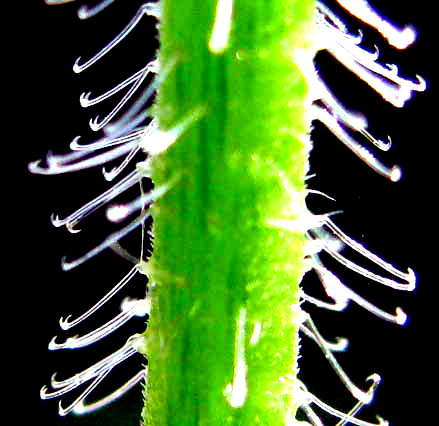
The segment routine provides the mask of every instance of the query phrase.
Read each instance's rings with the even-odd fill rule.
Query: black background
[[[50,225],[49,217],[54,212],[64,216],[104,190],[105,184],[98,170],[60,177],[31,176],[26,169],[28,163],[45,155],[51,149],[58,153],[66,152],[70,141],[79,134],[93,136],[86,130],[88,119],[103,110],[99,108],[82,110],[78,104],[79,93],[90,90],[97,95],[139,69],[155,53],[154,20],[146,19],[128,40],[99,64],[79,76],[73,74],[71,67],[78,55],[88,59],[129,21],[141,2],[120,0],[99,16],[87,22],[78,21],[76,14],[77,4],[49,8],[40,0],[31,2],[4,17],[14,21],[5,43],[4,66],[8,77],[3,81],[6,97],[3,119],[4,172],[3,233],[6,237],[3,256],[4,320],[4,351],[8,354],[6,366],[7,407],[14,410],[16,424],[35,421],[66,426],[95,424],[138,425],[141,397],[140,386],[110,408],[88,417],[58,417],[56,402],[39,401],[39,390],[54,371],[75,373],[78,365],[86,366],[103,356],[120,346],[130,333],[128,329],[98,348],[64,354],[47,352],[47,343],[58,332],[57,319],[70,313],[79,314],[78,306],[89,306],[129,270],[127,263],[110,252],[71,272],[62,272],[60,266],[61,255],[77,256],[103,239],[108,231],[101,215],[86,223],[96,231],[72,235]],[[366,375],[376,372],[384,377],[373,406],[365,411],[364,417],[372,420],[375,412],[397,425],[434,424],[433,390],[436,382],[435,345],[437,318],[435,255],[436,129],[435,77],[433,71],[436,36],[429,20],[428,2],[375,1],[376,5],[382,13],[401,25],[411,22],[419,31],[417,43],[406,52],[394,51],[372,30],[364,30],[366,48],[379,45],[383,61],[401,64],[401,74],[410,77],[420,73],[429,83],[428,92],[418,94],[402,109],[393,108],[324,53],[318,56],[318,68],[339,98],[350,108],[362,111],[369,118],[370,130],[382,138],[392,135],[393,147],[388,153],[375,152],[385,164],[400,164],[404,172],[402,182],[392,183],[372,172],[317,123],[312,134],[315,148],[311,157],[311,173],[318,174],[308,182],[311,188],[323,191],[336,199],[336,204],[313,195],[308,202],[317,213],[343,209],[336,222],[350,235],[401,268],[412,267],[418,274],[418,289],[410,294],[392,291],[341,270],[340,274],[347,284],[388,312],[401,305],[410,318],[408,326],[400,327],[380,321],[357,307],[351,307],[343,314],[321,312],[316,321],[326,337],[347,335],[351,343],[349,351],[339,356],[339,360],[360,388]],[[304,381],[320,396],[349,408],[348,398],[318,351],[306,341],[301,362]],[[127,293],[143,292],[144,282],[137,280]],[[119,373],[126,380],[142,361],[135,359],[129,372]],[[311,275],[304,280],[304,286],[317,287],[316,278]],[[142,331],[140,321],[131,325],[131,331]]]

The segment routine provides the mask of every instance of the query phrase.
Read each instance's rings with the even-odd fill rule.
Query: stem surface
[[[294,418],[297,405],[295,398],[298,346],[299,283],[304,272],[304,232],[285,232],[267,223],[274,219],[296,219],[305,213],[305,175],[308,169],[309,123],[306,117],[307,82],[292,56],[296,49],[309,49],[308,35],[312,30],[314,2],[310,0],[234,0],[230,30],[226,31],[230,20],[220,21],[219,16],[231,2],[206,0],[163,0],[161,4],[159,68],[167,73],[158,93],[156,112],[162,130],[170,129],[195,116],[185,132],[168,150],[152,158],[153,180],[156,186],[171,183],[169,191],[153,205],[154,251],[149,270],[152,311],[145,335],[149,374],[145,390],[144,422],[149,426],[285,425]],[[215,27],[228,34],[215,52],[208,47]]]

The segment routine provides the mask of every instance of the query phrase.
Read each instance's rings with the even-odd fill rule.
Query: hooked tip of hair
[[[417,33],[413,26],[409,25],[408,25],[403,28],[403,30],[399,32],[399,35],[397,39],[394,39],[390,40],[392,46],[398,49],[403,50],[407,48],[413,44],[416,39],[417,35]]]
[[[78,74],[82,71],[82,67],[79,64],[79,63],[81,59],[81,57],[78,57],[73,66],[73,69],[74,73]]]
[[[397,307],[396,309],[396,313],[395,320],[396,324],[401,325],[406,325],[408,320],[408,316],[407,315],[401,308]]]
[[[396,182],[400,180],[402,177],[402,171],[400,167],[396,165],[392,167],[389,177],[392,182]]]

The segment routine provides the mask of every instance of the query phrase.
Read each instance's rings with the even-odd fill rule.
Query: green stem
[[[303,34],[310,34],[315,2],[300,0],[234,0],[229,39],[215,52],[209,49],[217,14],[217,0],[163,0],[161,5],[159,66],[171,70],[159,90],[157,112],[161,129],[171,129],[196,113],[200,114],[179,139],[167,151],[153,158],[153,179],[156,186],[172,183],[171,189],[154,205],[154,253],[149,268],[152,311],[146,335],[149,374],[145,391],[144,425],[165,426],[214,425],[283,425],[295,417],[295,393],[298,349],[297,320],[299,283],[304,272],[304,232],[285,233],[269,224],[270,219],[295,219],[305,212],[305,176],[307,169],[309,123],[306,118],[307,82],[293,60],[294,49],[309,49]]]

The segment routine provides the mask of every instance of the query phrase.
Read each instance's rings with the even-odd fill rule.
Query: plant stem
[[[149,269],[152,310],[145,337],[149,374],[145,391],[144,425],[165,426],[214,425],[284,425],[295,416],[294,390],[296,383],[298,347],[297,322],[299,283],[304,272],[304,232],[286,233],[268,224],[269,219],[296,219],[305,212],[305,176],[307,169],[309,124],[306,119],[307,83],[293,59],[294,49],[309,49],[305,36],[312,28],[314,2],[299,0],[264,1],[234,0],[229,40],[216,53],[209,48],[217,12],[217,0],[164,0],[161,4],[159,67],[172,69],[160,88],[156,107],[161,129],[170,129],[198,110],[202,114],[169,149],[153,159],[153,180],[156,186],[176,181],[165,196],[154,204],[154,252]]]

